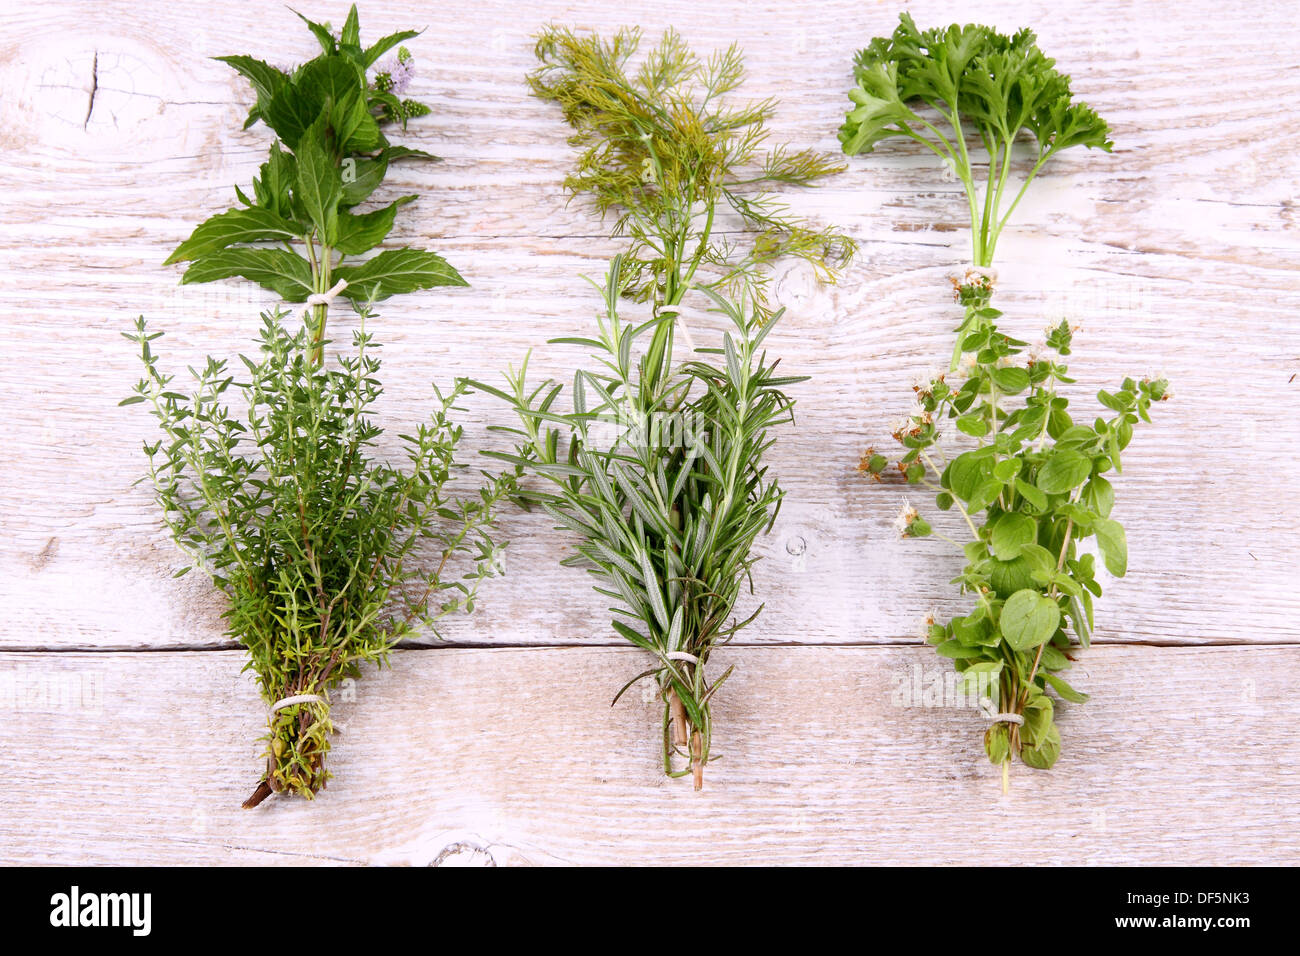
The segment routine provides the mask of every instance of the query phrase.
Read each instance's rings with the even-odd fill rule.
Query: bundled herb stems
[[[493,519],[505,499],[542,508],[576,543],[565,563],[586,567],[611,602],[612,630],[648,655],[614,699],[648,678],[662,699],[662,768],[699,788],[714,753],[712,704],[730,673],[710,669],[712,652],[759,616],[737,611],[759,539],[775,522],[785,492],[764,461],[780,429],[793,422],[792,384],[765,346],[783,311],[770,300],[770,266],[791,256],[833,282],[855,251],[850,238],[791,217],[775,194],[785,186],[813,186],[845,165],[816,151],[765,145],[775,102],[733,103],[746,74],[736,45],[702,60],[671,30],[641,56],[638,30],[601,36],[550,26],[538,35],[531,92],[561,109],[579,157],[565,184],[572,197],[588,197],[626,244],[594,285],[600,300],[595,329],[552,341],[586,348],[592,360],[566,384],[529,381],[527,357],[502,388],[463,381],[435,396],[430,418],[400,436],[404,462],[379,461],[373,407],[382,394],[373,304],[402,293],[466,283],[438,253],[409,247],[379,250],[413,194],[375,200],[393,162],[437,158],[390,141],[387,133],[430,110],[404,94],[415,67],[404,30],[363,46],[355,6],[340,30],[302,18],[321,46],[318,57],[289,69],[246,56],[219,57],[249,81],[255,98],[244,128],[263,122],[274,134],[267,158],[237,205],[202,222],[166,262],[185,263],[184,284],[245,277],[291,304],[264,314],[256,352],[233,365],[211,356],[180,385],[155,352],[159,336],[141,317],[127,337],[138,347],[145,373],[123,404],[147,404],[162,434],[145,446],[155,498],[174,541],[228,598],[227,633],[243,647],[268,709],[265,770],[245,807],[278,792],[311,797],[327,784],[332,692],[370,663],[383,665],[402,636],[474,607],[479,585],[499,567]],[[1088,646],[1101,585],[1090,539],[1111,576],[1127,572],[1126,532],[1112,516],[1113,484],[1136,425],[1171,394],[1164,378],[1129,378],[1097,397],[1104,410],[1089,422],[1075,419],[1065,394],[1074,329],[1054,320],[1036,348],[1001,330],[992,268],[1000,237],[1035,176],[1061,151],[1080,145],[1110,152],[1108,124],[1081,102],[1027,29],[1008,36],[976,24],[921,31],[906,13],[897,29],[858,53],[841,144],[848,155],[871,151],[886,138],[911,139],[942,159],[960,180],[971,220],[971,262],[953,283],[962,314],[948,369],[915,385],[916,406],[893,433],[904,449],[896,470],[961,518],[962,540],[948,536],[908,505],[898,522],[904,537],[941,536],[967,559],[955,582],[974,604],[949,622],[927,621],[927,639],[987,701],[985,751],[1007,781],[1011,759],[1049,769],[1061,754],[1056,703],[1087,699],[1064,679],[1074,645]],[[512,451],[486,452],[509,466],[459,494],[457,402],[473,384],[510,405]],[[333,303],[343,301],[357,316],[348,348],[327,337]],[[868,448],[859,467],[877,481],[890,474],[887,456]],[[1033,140],[1026,160],[1016,154],[1023,131]]]
[[[920,31],[906,13],[892,36],[877,38],[857,56],[852,108],[840,133],[845,153],[865,152],[887,137],[902,136],[918,141],[948,162],[962,181],[969,205],[974,262],[954,286],[963,312],[949,372],[917,385],[917,406],[893,435],[906,449],[898,465],[908,481],[934,491],[938,508],[958,511],[971,539],[958,545],[968,561],[956,583],[977,599],[971,611],[946,623],[928,622],[928,639],[976,687],[997,701],[984,742],[990,761],[1003,767],[1004,788],[1012,755],[1031,767],[1049,769],[1059,757],[1061,741],[1049,688],[1066,701],[1087,699],[1059,675],[1070,666],[1072,643],[1088,646],[1094,623],[1093,600],[1102,594],[1093,555],[1080,550],[1086,539],[1094,538],[1108,572],[1119,577],[1127,571],[1127,546],[1123,527],[1110,516],[1115,494],[1107,474],[1121,472],[1121,457],[1139,421],[1149,421],[1150,405],[1170,397],[1166,380],[1126,378],[1117,390],[1097,393],[1107,415],[1086,423],[1075,420],[1057,386],[1073,383],[1063,359],[1071,353],[1072,329],[1066,321],[1049,325],[1043,346],[1034,349],[998,329],[1002,313],[990,305],[994,284],[992,262],[999,235],[1033,177],[1061,150],[1079,145],[1111,150],[1108,127],[1090,107],[1073,101],[1069,81],[1039,49],[1028,29],[1009,37],[977,25]],[[1005,207],[1015,138],[1022,129],[1030,131],[1036,144],[1023,185]],[[919,512],[907,506],[900,521],[905,537],[937,533]],[[939,440],[949,423],[976,445],[947,458]],[[989,160],[982,198],[967,138],[975,132]],[[861,468],[879,480],[889,462],[871,448]]]
[[[536,43],[541,66],[529,77],[534,93],[561,106],[581,154],[567,185],[573,195],[591,195],[599,211],[617,215],[615,232],[630,241],[605,276],[597,336],[560,339],[590,349],[596,365],[574,375],[569,413],[559,411],[560,383],[528,384],[524,365],[497,394],[512,404],[520,419],[518,452],[499,456],[548,479],[549,488],[530,496],[578,539],[575,558],[598,578],[597,590],[617,602],[612,628],[650,656],[650,666],[628,682],[654,678],[663,702],[663,757],[665,773],[692,776],[697,790],[712,752],[711,701],[728,674],[706,677],[711,651],[757,617],[735,620],[733,611],[754,560],[752,544],[774,521],[783,492],[762,461],[777,428],[791,420],[792,401],[782,390],[799,379],[779,375],[763,349],[764,338],[780,317],[765,295],[765,267],[785,255],[798,256],[832,279],[853,250],[848,238],[789,219],[766,190],[778,184],[809,185],[842,167],[814,151],[760,150],[773,102],[732,106],[723,101],[744,79],[742,56],[735,46],[703,62],[670,30],[633,72],[639,33],[623,29],[608,39],[549,27]],[[720,346],[697,348],[693,359],[678,365],[672,350],[683,319],[682,300],[696,289],[728,324]],[[748,243],[717,228],[725,208],[752,232]],[[649,318],[628,319],[620,302],[628,297],[649,304]]]
[[[250,81],[257,98],[246,126],[262,120],[277,136],[249,196],[235,188],[240,205],[203,222],[167,261],[189,261],[184,283],[244,276],[304,309],[265,314],[257,353],[235,370],[216,357],[191,373],[188,391],[162,369],[153,345],[160,336],[141,319],[127,337],[138,345],[146,373],[125,403],[148,403],[163,435],[145,446],[157,500],[176,543],[230,600],[225,616],[231,637],[244,647],[269,709],[265,773],[244,806],[254,806],[275,791],[310,797],[325,786],[331,733],[330,692],[368,663],[382,664],[402,636],[457,610],[472,611],[478,584],[495,570],[499,547],[489,535],[495,508],[512,490],[516,472],[487,480],[477,492],[459,498],[450,491],[461,430],[451,417],[466,384],[437,395],[431,418],[401,437],[407,462],[399,468],[369,457],[382,430],[369,415],[382,390],[377,346],[368,328],[374,301],[417,289],[465,284],[457,272],[432,251],[389,249],[347,266],[385,239],[407,195],[365,212],[354,211],[381,186],[390,162],[432,156],[391,144],[381,128],[429,112],[421,103],[397,98],[413,63],[404,47],[387,66],[379,58],[415,33],[402,31],[363,48],[355,6],[340,33],[307,20],[322,49],[319,57],[288,71],[246,56],[221,57]],[[337,296],[351,301],[360,320],[349,350],[339,347],[333,363],[326,358],[328,306]],[[233,385],[247,411],[236,412],[226,402]]]

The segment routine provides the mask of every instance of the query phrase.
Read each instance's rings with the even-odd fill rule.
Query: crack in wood
[[[96,48],[92,63],[92,85],[90,90],[88,106],[85,118],[83,122],[83,130],[87,130],[89,121],[93,112],[96,96],[98,89],[98,52]]]

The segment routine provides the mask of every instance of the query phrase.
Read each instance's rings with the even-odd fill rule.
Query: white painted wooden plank
[[[1286,459],[1299,436],[1285,360],[1250,335],[1290,344],[1296,336],[1280,312],[1255,317],[1227,297],[1200,295],[1190,309],[1218,320],[1180,341],[1177,324],[1190,307],[1178,283],[1152,280],[1140,287],[1104,277],[1083,296],[1135,297],[1136,304],[1075,311],[1088,316],[1074,362],[1081,397],[1127,373],[1163,368],[1175,381],[1176,399],[1158,408],[1155,424],[1139,431],[1119,486],[1119,513],[1129,524],[1133,561],[1129,579],[1116,583],[1101,605],[1101,639],[1170,642],[1300,640],[1292,588],[1299,551],[1295,474],[1252,464]],[[889,525],[907,489],[869,484],[853,468],[867,443],[890,448],[887,432],[907,406],[910,380],[944,352],[952,317],[937,269],[908,280],[851,278],[820,307],[794,311],[771,341],[788,368],[815,376],[799,389],[799,427],[785,432],[772,460],[790,494],[774,534],[762,542],[756,585],[769,610],[743,641],[879,641],[907,635],[928,609],[961,606],[947,583],[961,563],[941,542],[892,542]],[[147,414],[114,407],[137,371],[127,345],[115,333],[130,320],[121,312],[80,333],[47,319],[11,342],[7,393],[18,412],[12,466],[0,479],[0,560],[19,595],[2,637],[7,646],[167,646],[221,643],[219,603],[199,578],[172,581],[182,556],[160,535],[147,492],[130,484],[142,471],[138,442],[151,434]],[[496,248],[472,257],[486,273],[481,291],[417,297],[377,322],[387,346],[389,394],[381,414],[394,431],[421,416],[431,394],[424,382],[465,374],[488,377],[536,345],[535,368],[565,377],[582,356],[577,349],[544,345],[592,315],[576,275],[600,268],[600,259],[569,256],[539,268],[535,283],[551,290],[504,312],[488,288],[519,280],[513,254]],[[453,622],[447,634],[458,641],[544,642],[609,639],[599,603],[580,573],[557,567],[568,541],[543,519],[509,514],[504,531],[515,543],[506,568],[527,568],[529,573],[492,584],[477,619]],[[198,321],[169,310],[157,319],[167,363],[179,370],[203,349],[232,350],[231,335],[249,335],[252,321],[229,309]],[[469,400],[468,461],[501,411],[491,400]],[[1243,417],[1237,391],[1245,381],[1253,408]],[[1039,323],[1031,307],[1019,322],[1033,332]],[[119,625],[125,614],[145,626],[125,632]],[[34,369],[35,385],[21,382]]]
[[[611,710],[611,693],[640,666],[639,651],[607,648],[464,649],[398,652],[392,670],[357,681],[354,702],[335,705],[343,727],[330,756],[336,779],[314,803],[275,798],[253,812],[238,809],[256,777],[263,708],[235,652],[0,654],[0,862],[219,863],[372,862],[426,864],[443,856],[490,857],[497,863],[1152,863],[1300,863],[1300,743],[1291,731],[1300,715],[1294,684],[1300,648],[1095,648],[1083,655],[1071,678],[1095,695],[1087,704],[1060,706],[1064,756],[1050,773],[1015,767],[1009,797],[981,751],[981,720],[969,708],[906,706],[899,687],[945,673],[949,665],[924,648],[803,648],[724,648],[718,666],[738,665],[716,703],[718,761],[710,765],[702,793],[658,773],[658,704],[634,691]]]
[[[1003,248],[1003,305],[1026,331],[1061,313],[1086,322],[1075,367],[1089,391],[1125,374],[1164,368],[1179,395],[1136,440],[1118,508],[1130,524],[1134,571],[1102,603],[1100,640],[1174,643],[1300,641],[1294,597],[1296,477],[1257,463],[1284,460],[1298,437],[1294,408],[1300,256],[1293,206],[1300,160],[1286,145],[1300,130],[1300,76],[1275,71],[1300,31],[1292,5],[1251,6],[1251,17],[1218,16],[1222,5],[1184,5],[1181,18],[1121,3],[1084,4],[914,4],[919,23],[981,18],[1008,27],[1029,23],[1115,127],[1116,154],[1065,155],[1034,188]],[[229,202],[232,182],[248,180],[266,145],[265,130],[238,132],[246,91],[211,54],[245,49],[288,60],[311,54],[311,40],[286,10],[271,17],[236,4],[117,4],[54,3],[7,9],[0,58],[2,110],[0,292],[7,346],[0,358],[0,406],[11,411],[10,464],[0,479],[0,567],[16,594],[0,636],[4,647],[220,646],[219,602],[198,579],[170,580],[180,558],[162,538],[138,477],[145,417],[113,407],[136,371],[118,332],[140,311],[168,330],[177,363],[211,349],[228,354],[250,335],[267,300],[241,284],[179,291],[162,257],[200,216]],[[571,157],[556,112],[529,98],[520,77],[533,63],[527,35],[548,18],[602,29],[638,21],[651,33],[673,21],[703,50],[739,38],[749,54],[752,96],[779,94],[778,135],[832,149],[852,49],[893,24],[894,9],[852,2],[820,4],[815,19],[788,3],[753,4],[743,24],[723,4],[536,4],[484,3],[438,22],[413,45],[423,69],[417,91],[435,104],[435,115],[411,127],[410,141],[448,157],[444,165],[399,170],[391,186],[425,195],[394,239],[432,243],[472,276],[474,289],[406,298],[380,321],[389,356],[386,421],[396,427],[423,413],[430,377],[484,376],[590,318],[590,295],[578,277],[616,249],[580,202],[567,206],[559,185]],[[960,203],[925,159],[902,147],[857,160],[829,187],[790,195],[796,209],[843,226],[864,241],[862,257],[837,290],[813,290],[795,273],[780,285],[792,312],[772,341],[790,368],[815,375],[799,392],[800,420],[772,457],[791,494],[755,577],[768,609],[745,643],[896,641],[927,609],[961,606],[945,583],[958,564],[937,545],[888,541],[900,488],[865,484],[852,469],[858,453],[906,407],[907,381],[944,353],[953,311],[943,305],[943,274],[967,248]],[[603,610],[581,575],[555,567],[564,547],[542,520],[510,515],[505,529],[517,542],[509,564],[529,572],[494,584],[475,619],[453,622],[447,633],[456,642],[609,642]],[[385,31],[432,16],[417,4],[363,10],[367,30]],[[539,353],[535,366],[564,375],[581,356],[560,348]],[[481,426],[500,410],[473,400],[469,447],[486,440]],[[346,4],[325,3],[313,15],[341,20]],[[1188,84],[1189,66],[1222,82]],[[91,70],[98,69],[96,109],[90,109]]]
[[[925,648],[853,645],[899,642],[926,610],[961,606],[945,583],[959,565],[936,544],[889,540],[903,488],[863,483],[852,464],[907,406],[907,382],[946,353],[953,311],[943,303],[943,275],[968,249],[959,200],[927,160],[902,147],[857,160],[831,186],[789,196],[793,207],[861,238],[864,252],[839,288],[815,290],[796,272],[778,284],[791,313],[771,341],[789,367],[815,376],[799,390],[800,418],[772,456],[791,494],[755,576],[766,614],[717,660],[740,665],[718,705],[720,761],[697,796],[657,774],[656,708],[634,694],[611,712],[605,702],[638,663],[626,647],[401,651],[395,671],[361,681],[334,754],[335,786],[314,805],[277,802],[251,814],[236,809],[254,777],[262,711],[236,653],[29,653],[0,655],[0,858],[7,862],[427,862],[443,858],[506,862],[1296,862],[1295,623],[1296,501],[1294,376],[1300,359],[1297,197],[1300,74],[1277,71],[1300,41],[1300,12],[1291,4],[1181,4],[1177,19],[1162,8],[1112,3],[910,4],[922,25],[957,18],[1033,27],[1115,129],[1115,155],[1066,155],[1035,186],[1001,248],[1002,306],[1025,333],[1062,314],[1085,323],[1074,364],[1081,397],[1129,372],[1167,371],[1178,395],[1135,440],[1118,507],[1130,530],[1132,576],[1110,589],[1099,610],[1101,642],[1256,644],[1229,648],[1094,647],[1073,675],[1095,700],[1063,711],[1064,760],[1050,775],[1018,769],[1011,797],[1000,798],[970,713],[892,705],[896,677],[947,668]],[[293,15],[229,3],[66,2],[7,8],[0,16],[0,404],[9,425],[8,463],[0,476],[0,580],[7,582],[3,648],[221,647],[220,604],[198,578],[169,579],[179,562],[135,478],[145,418],[114,407],[137,372],[118,332],[139,312],[166,330],[176,363],[243,344],[269,300],[240,284],[179,290],[164,255],[256,169],[266,131],[238,132],[245,90],[210,54],[251,51],[289,60],[312,52]],[[368,32],[434,21],[413,47],[423,69],[416,91],[436,107],[408,140],[447,157],[443,165],[399,170],[390,185],[423,194],[393,239],[434,245],[471,277],[473,289],[402,299],[379,323],[389,362],[383,420],[396,428],[424,412],[428,379],[488,375],[536,346],[535,367],[566,377],[581,355],[543,345],[591,318],[590,294],[580,279],[616,249],[580,202],[567,206],[559,185],[571,159],[557,115],[526,95],[530,32],[547,19],[595,27],[677,24],[701,50],[739,39],[749,54],[752,96],[779,95],[778,136],[833,150],[852,49],[893,25],[895,8],[858,2],[749,4],[743,23],[726,4],[480,3],[438,23],[435,8],[399,2],[362,10]],[[605,612],[582,574],[555,566],[565,546],[539,517],[507,516],[515,575],[492,584],[477,616],[451,624],[455,643],[611,645]],[[471,449],[499,410],[477,398],[467,403]],[[1011,823],[1033,817],[1042,838],[1026,846]],[[41,688],[80,693],[82,705],[38,699]],[[330,2],[309,11],[341,22],[347,4]]]

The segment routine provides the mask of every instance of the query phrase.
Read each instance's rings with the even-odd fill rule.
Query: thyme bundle
[[[396,467],[369,457],[382,430],[369,415],[382,390],[377,346],[367,327],[375,300],[419,288],[464,284],[458,273],[434,253],[412,249],[385,250],[355,265],[341,266],[344,257],[365,254],[385,238],[408,195],[368,212],[351,211],[382,183],[389,162],[423,153],[390,145],[381,127],[428,111],[417,103],[396,99],[394,71],[410,76],[410,53],[400,50],[395,65],[366,77],[383,53],[415,33],[402,31],[363,49],[355,6],[338,36],[326,24],[307,23],[323,47],[320,56],[289,72],[248,57],[221,57],[250,80],[258,98],[248,122],[265,121],[278,136],[249,196],[236,188],[242,206],[209,218],[167,260],[192,260],[183,282],[244,276],[270,288],[288,302],[308,304],[300,315],[279,309],[264,315],[258,350],[237,373],[216,357],[190,372],[194,385],[186,392],[161,368],[153,344],[161,335],[140,318],[128,338],[139,347],[146,373],[123,404],[148,403],[163,435],[144,446],[157,502],[175,542],[230,600],[224,615],[230,636],[246,648],[269,713],[265,773],[244,806],[255,806],[274,791],[310,797],[327,784],[331,691],[368,663],[383,664],[400,638],[457,610],[472,611],[479,583],[494,572],[500,547],[489,536],[495,507],[512,491],[517,473],[489,476],[477,493],[456,497],[451,489],[462,432],[451,416],[467,384],[439,392],[431,418],[401,437],[407,465]],[[327,310],[336,294],[351,300],[359,319],[350,351],[340,348],[334,369],[325,362]],[[246,411],[232,409],[226,395],[233,385]],[[423,566],[426,549],[434,551],[432,571]]]
[[[663,763],[669,776],[692,775],[697,790],[712,752],[711,701],[731,670],[710,681],[705,675],[712,649],[758,617],[762,606],[742,622],[730,618],[753,563],[752,542],[774,522],[783,493],[763,462],[775,428],[791,420],[793,402],[782,389],[802,379],[780,376],[761,345],[781,313],[767,302],[765,267],[784,255],[798,256],[832,279],[853,250],[848,238],[790,219],[766,190],[776,184],[810,184],[842,166],[812,151],[760,150],[773,102],[731,107],[722,101],[745,77],[741,55],[736,46],[701,62],[671,30],[633,73],[628,65],[640,41],[637,31],[621,30],[609,40],[552,27],[540,34],[536,52],[543,65],[529,77],[534,93],[561,106],[582,152],[567,185],[572,195],[592,195],[598,210],[617,214],[616,234],[629,237],[628,250],[612,261],[603,284],[598,336],[556,339],[590,349],[597,365],[574,374],[570,414],[557,410],[562,384],[528,384],[527,363],[494,393],[511,404],[521,420],[516,453],[498,456],[549,479],[548,490],[529,495],[579,540],[570,563],[585,564],[599,582],[595,589],[616,601],[612,628],[653,657],[652,666],[632,679],[613,700],[641,679],[654,678],[663,702]],[[673,361],[673,341],[682,321],[682,299],[696,289],[729,324],[720,346],[697,348],[693,359],[678,366]],[[752,241],[718,230],[724,207],[739,216]],[[635,321],[624,318],[623,297],[650,303],[650,317]]]
[[[1099,391],[1098,400],[1111,415],[1076,421],[1057,386],[1074,382],[1063,359],[1071,354],[1073,329],[1065,320],[1048,326],[1042,347],[1034,349],[998,329],[1002,313],[991,306],[996,241],[1030,182],[1054,154],[1076,145],[1111,150],[1108,126],[1092,109],[1073,100],[1068,77],[1058,72],[1027,29],[1009,37],[977,24],[919,31],[906,13],[892,36],[874,39],[857,57],[851,110],[839,135],[846,153],[869,152],[885,137],[905,136],[923,144],[948,162],[963,182],[970,210],[974,263],[954,284],[963,311],[950,369],[915,386],[917,405],[893,434],[906,450],[897,465],[908,481],[934,491],[939,510],[957,509],[972,539],[963,543],[941,534],[913,508],[905,506],[898,523],[905,538],[936,534],[960,548],[968,561],[955,583],[977,598],[972,610],[945,623],[927,621],[927,640],[964,675],[969,687],[998,701],[983,743],[991,762],[1002,765],[1005,790],[1012,755],[1034,768],[1050,768],[1059,757],[1061,742],[1050,687],[1060,698],[1077,703],[1088,699],[1059,675],[1070,666],[1072,643],[1088,646],[1094,627],[1094,599],[1102,595],[1094,555],[1080,549],[1092,537],[1110,574],[1124,576],[1128,560],[1125,531],[1111,515],[1115,494],[1107,473],[1121,473],[1121,458],[1139,421],[1148,422],[1150,406],[1171,396],[1164,378],[1124,379],[1117,391]],[[1033,160],[1023,184],[1003,212],[1015,138],[1023,128],[1034,136]],[[941,428],[950,422],[977,444],[948,460],[939,447]],[[989,157],[982,199],[966,133],[973,128]],[[889,464],[886,457],[868,448],[860,468],[878,480]],[[938,114],[941,128],[916,109]]]

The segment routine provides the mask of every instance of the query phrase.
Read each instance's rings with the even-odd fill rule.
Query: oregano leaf
[[[1055,601],[1032,589],[1024,589],[1014,593],[1005,602],[1001,612],[999,628],[1008,645],[1019,652],[1035,648],[1044,643],[1056,632],[1060,622],[1060,611]]]

